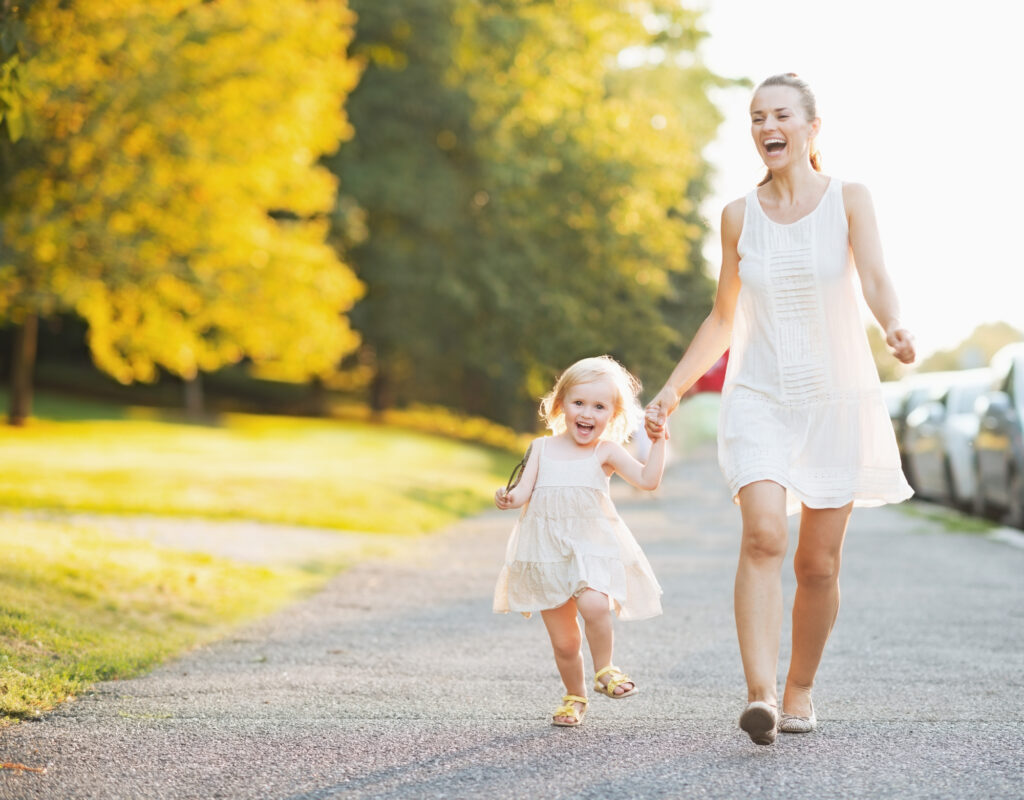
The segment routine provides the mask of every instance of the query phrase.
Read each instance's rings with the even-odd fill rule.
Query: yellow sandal
[[[620,699],[634,695],[638,692],[638,688],[630,678],[613,665],[609,665],[597,672],[595,676],[594,690],[613,699]],[[615,693],[615,689],[625,683],[631,683],[634,685],[630,689],[618,694]],[[599,679],[606,674],[610,675],[607,683],[602,684]]]
[[[563,704],[554,711],[552,717],[552,725],[566,727],[575,727],[581,725],[587,709],[588,702],[587,698],[581,697],[576,695],[568,694],[561,699]],[[561,716],[572,717],[573,721],[569,722],[559,721],[556,718]],[[582,711],[577,709],[574,703],[582,703],[584,707]]]

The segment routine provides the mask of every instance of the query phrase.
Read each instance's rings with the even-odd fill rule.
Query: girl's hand
[[[513,507],[511,497],[504,488],[499,488],[495,493],[495,505],[502,510],[506,510]]]
[[[905,364],[911,363],[915,360],[916,354],[913,336],[908,330],[897,324],[892,326],[890,331],[887,332],[886,340],[888,345],[892,350],[894,356],[901,362]]]
[[[647,406],[645,410],[645,427],[648,437],[653,441],[662,438],[669,439],[669,433],[667,425],[668,418],[678,406],[679,399],[674,390],[665,386]]]

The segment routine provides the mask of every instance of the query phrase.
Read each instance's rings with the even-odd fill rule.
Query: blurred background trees
[[[184,381],[198,403],[198,379],[237,364],[253,375],[367,402],[379,410],[416,403],[437,404],[527,428],[535,424],[535,401],[558,371],[581,356],[609,352],[649,381],[660,379],[708,309],[713,288],[700,253],[706,229],[698,211],[710,174],[701,153],[721,120],[707,90],[728,84],[701,65],[699,16],[668,0],[606,3],[593,0],[288,0],[34,1],[4,4],[1,12],[0,133],[0,319],[9,356],[13,422],[27,416],[36,324],[43,319],[41,346],[70,369],[86,341],[91,362],[118,383]]]

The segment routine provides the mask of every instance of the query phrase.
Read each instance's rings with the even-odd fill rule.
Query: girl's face
[[[761,158],[768,169],[775,171],[795,162],[809,159],[810,145],[820,127],[820,120],[807,120],[801,101],[801,94],[797,89],[787,86],[770,86],[760,89],[754,96],[750,107],[752,136]]]
[[[592,445],[598,442],[601,435],[615,414],[616,389],[612,379],[605,377],[591,382],[575,384],[566,393],[564,404],[564,412],[567,431],[576,444],[583,446]]]

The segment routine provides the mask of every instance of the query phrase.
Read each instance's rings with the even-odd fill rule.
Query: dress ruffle
[[[628,528],[618,515],[608,495],[587,486],[547,486],[536,488],[509,538],[505,560],[495,588],[493,609],[498,613],[519,612],[529,617],[532,612],[559,607],[587,588],[607,594],[610,608],[623,620],[645,619],[662,613],[660,598],[662,591],[645,556]]]

